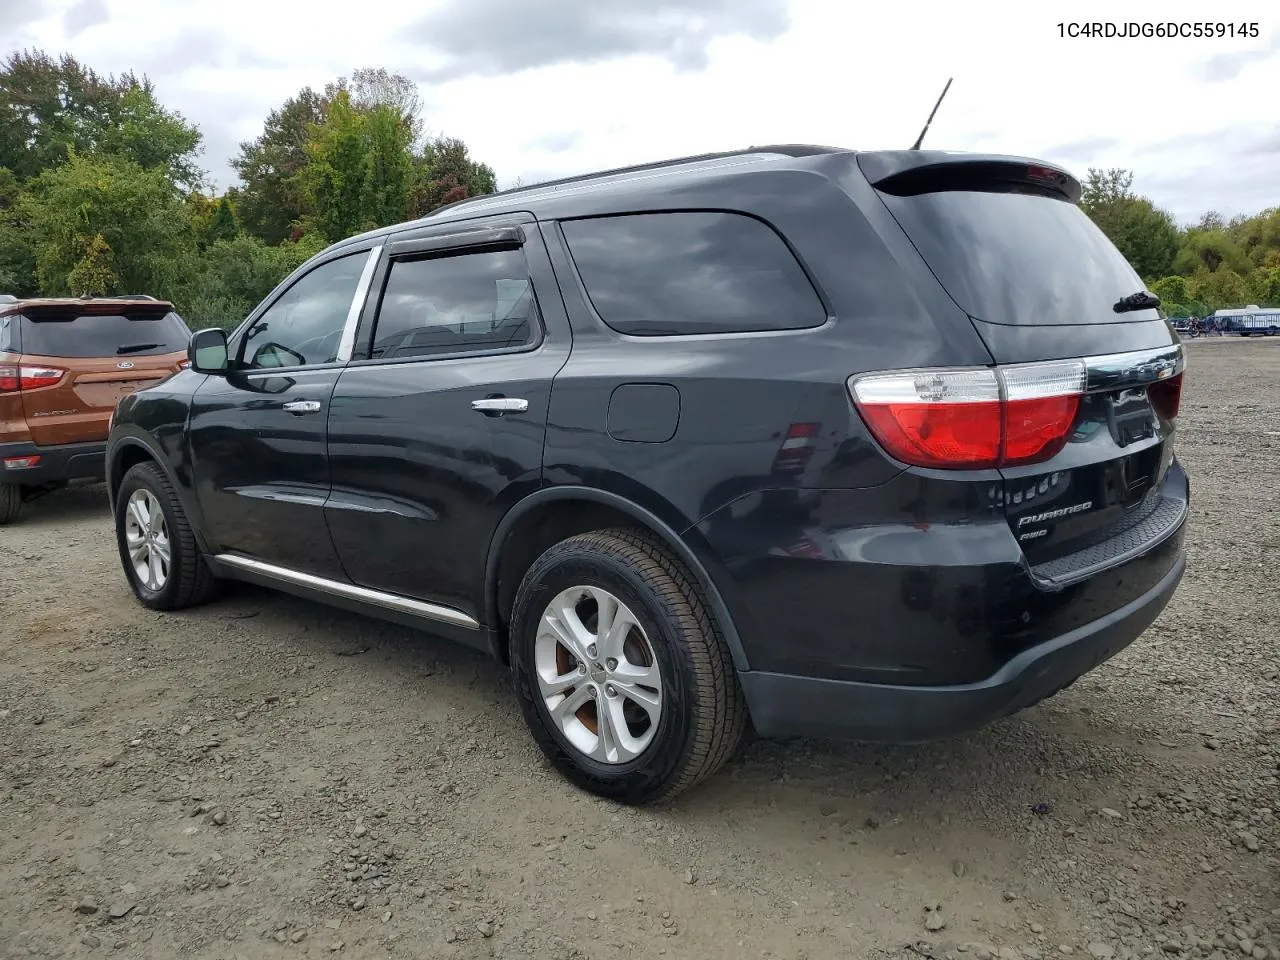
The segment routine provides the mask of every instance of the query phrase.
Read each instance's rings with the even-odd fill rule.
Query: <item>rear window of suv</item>
[[[905,196],[879,194],[946,291],[970,316],[992,323],[1023,326],[1092,324],[1098,323],[1148,321],[1159,315],[1153,308],[1117,314],[1112,307],[1119,299],[1146,289],[1142,280],[1116,248],[1079,207],[1067,201],[1036,194],[950,190]]]
[[[782,238],[767,224],[746,215],[721,212],[663,212],[563,221],[561,228],[593,307],[608,326],[622,333],[641,336],[774,331],[814,327],[824,324],[828,315],[811,282]]]
[[[190,332],[183,320],[174,312],[160,313],[140,311],[115,314],[78,314],[73,312],[43,313],[38,316],[22,316],[21,349],[24,354],[49,357],[78,358],[125,356],[151,356],[180,352],[186,349]]]

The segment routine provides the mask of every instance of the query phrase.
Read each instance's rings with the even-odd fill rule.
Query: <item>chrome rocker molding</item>
[[[479,630],[479,622],[462,612],[443,606],[327,579],[234,554],[217,554],[213,559],[218,564],[347,599],[378,606],[395,612],[407,614],[471,630]]]

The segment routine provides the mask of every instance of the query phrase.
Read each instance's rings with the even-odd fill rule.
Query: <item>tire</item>
[[[179,499],[169,479],[157,464],[145,461],[134,466],[123,477],[115,502],[115,523],[118,548],[125,574],[135,595],[142,604],[154,610],[177,610],[207,602],[216,594],[217,583],[202,556]],[[130,532],[146,527],[131,510],[136,497],[148,505],[148,516],[158,507],[163,526],[151,527],[154,539],[147,542],[149,560],[153,547],[167,546],[168,562],[157,564],[162,574],[150,582],[142,577],[131,554]],[[147,563],[148,571],[156,569]]]
[[[22,489],[19,484],[0,484],[0,525],[4,525],[16,520],[21,511],[23,502]]]
[[[554,545],[536,560],[518,587],[511,619],[511,659],[513,679],[524,717],[536,742],[553,765],[576,786],[609,799],[635,805],[667,801],[712,775],[732,756],[742,740],[748,716],[727,645],[690,574],[657,539],[636,531],[613,529],[581,534]],[[575,665],[566,645],[558,642],[545,617],[553,610],[565,611],[575,595],[583,598],[574,615],[589,631],[597,626],[603,604],[616,600],[617,617],[629,612],[638,629],[629,629],[617,660],[605,656],[621,647],[603,640]],[[660,704],[656,722],[636,697],[652,701],[653,688],[625,681],[637,670],[651,677],[656,666]],[[545,693],[548,674],[565,683],[572,672],[581,675],[581,683],[557,699]],[[611,757],[601,725],[601,704],[627,728],[607,724],[618,752]],[[588,687],[596,692],[576,711],[553,719],[552,706],[572,705]]]

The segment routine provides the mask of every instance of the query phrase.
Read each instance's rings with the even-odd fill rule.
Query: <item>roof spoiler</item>
[[[882,151],[858,154],[858,163],[864,175],[880,191],[900,196],[950,191],[1011,192],[1031,193],[1078,204],[1081,196],[1081,184],[1070,174],[1061,168],[1035,159],[995,155],[971,154],[942,151]]]
[[[21,309],[22,313],[30,319],[74,318],[79,316],[127,314],[132,317],[144,318],[160,318],[175,310],[171,303],[150,298],[143,300],[124,298],[111,298],[79,301],[34,301],[26,303]]]

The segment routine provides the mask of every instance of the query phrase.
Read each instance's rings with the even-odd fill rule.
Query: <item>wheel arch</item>
[[[116,496],[124,476],[131,468],[139,463],[150,461],[156,464],[171,483],[184,510],[200,550],[207,555],[209,551],[204,539],[200,512],[194,494],[182,481],[165,451],[152,437],[136,428],[129,427],[128,432],[113,436],[109,442],[106,457],[106,477],[109,501],[113,515],[116,508]]]
[[[737,671],[750,669],[738,629],[721,591],[704,563],[681,533],[654,512],[621,495],[593,487],[559,486],[539,490],[513,505],[495,528],[486,556],[484,600],[485,619],[490,626],[490,641],[493,655],[501,662],[509,663],[509,645],[506,625],[517,587],[527,569],[546,548],[567,537],[592,530],[621,525],[642,529],[659,539],[685,565],[698,584],[730,650]]]

